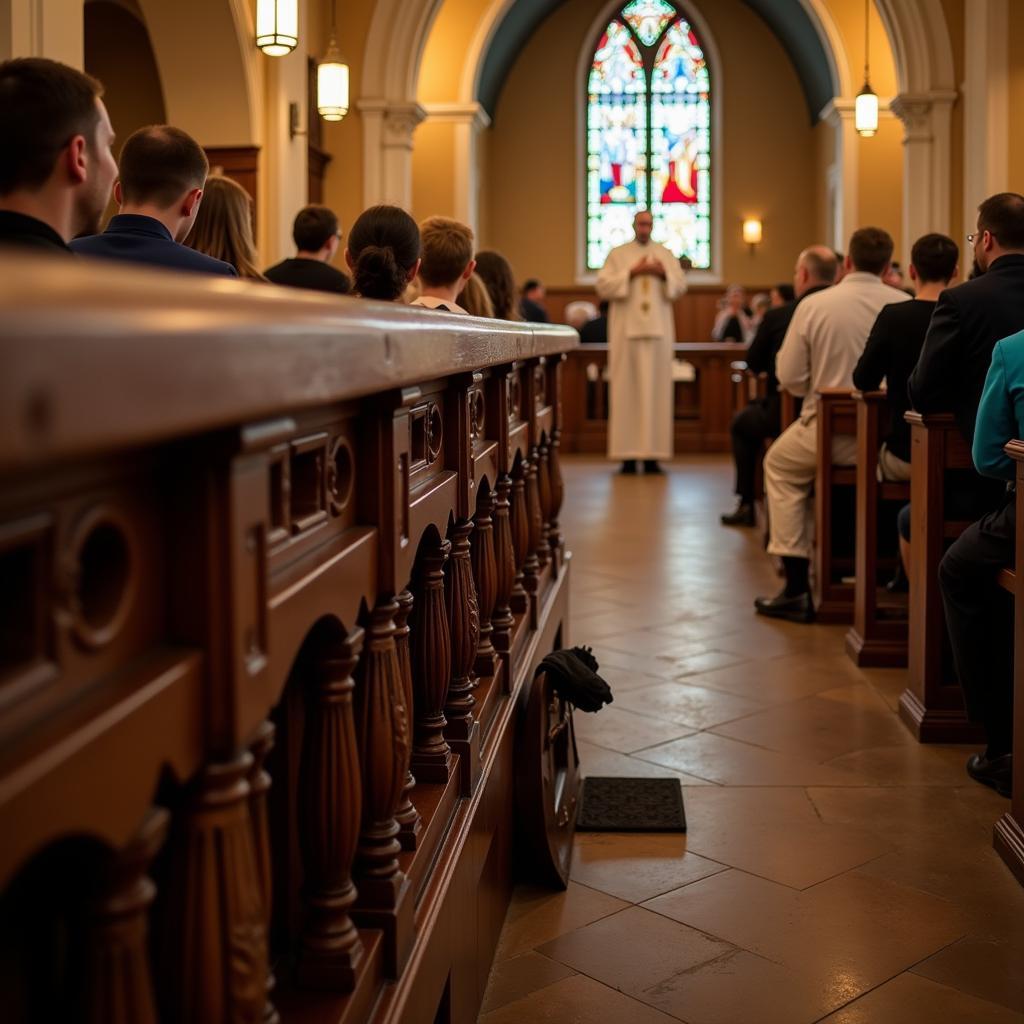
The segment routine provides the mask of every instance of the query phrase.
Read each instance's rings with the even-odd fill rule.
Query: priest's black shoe
[[[1012,794],[1012,754],[1006,754],[991,758],[984,753],[972,755],[968,760],[966,766],[968,774],[976,781],[994,789],[999,795],[1009,798]]]
[[[664,471],[657,460],[644,460],[644,474],[663,475]]]
[[[755,598],[755,606],[757,613],[767,616],[795,622],[806,623],[814,622],[815,612],[813,603],[810,593],[806,592],[795,596],[787,596],[784,591],[771,598]]]
[[[755,525],[755,512],[752,504],[741,502],[737,506],[734,512],[720,515],[720,520],[723,525],[730,526],[742,526],[747,527]]]
[[[636,475],[638,472],[637,460],[623,460],[619,473],[623,475]]]

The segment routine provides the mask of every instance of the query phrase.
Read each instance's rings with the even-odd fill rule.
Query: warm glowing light
[[[855,99],[855,126],[858,133],[864,137],[871,137],[875,135],[878,129],[878,98],[866,81],[864,87]]]
[[[319,114],[324,120],[334,122],[340,121],[348,113],[350,100],[349,77],[349,66],[340,60],[340,55],[332,37],[326,56],[317,66],[317,106]]]
[[[257,0],[256,25],[256,44],[266,55],[277,57],[286,55],[296,47],[298,42],[298,0]]]
[[[762,240],[762,222],[758,219],[754,218],[744,219],[742,231],[744,242],[750,245],[758,245]]]

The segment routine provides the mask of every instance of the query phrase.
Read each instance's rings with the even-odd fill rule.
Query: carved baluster
[[[510,518],[516,569],[512,592],[511,605],[513,612],[524,613],[527,607],[526,582],[526,569],[528,560],[532,559],[532,575],[536,575],[536,556],[531,554],[529,546],[530,530],[526,492],[526,480],[529,472],[527,460],[521,459],[514,470],[511,497]]]
[[[549,471],[549,447],[546,440],[536,449],[537,455],[534,461],[537,471],[537,484],[541,525],[540,534],[538,538],[538,561],[542,568],[547,565],[551,558],[549,538],[552,503],[551,485]]]
[[[147,915],[155,894],[155,886],[147,876],[149,865],[163,843],[170,817],[165,810],[153,807],[147,815],[139,831],[126,847],[112,855],[104,870],[97,896],[90,904],[82,953],[85,957],[82,991],[75,1002],[83,1020],[91,1024],[157,1024],[157,1016],[149,962],[147,939]]]
[[[253,757],[246,751],[232,762],[211,764],[201,771],[185,811],[173,862],[174,879],[168,897],[172,919],[164,934],[172,948],[160,963],[167,971],[163,988],[168,1011],[161,1019],[189,1024],[211,1024],[261,1020],[266,1006],[267,970],[266,919],[253,839],[248,777],[252,767]]]
[[[451,638],[451,674],[445,711],[447,722],[445,734],[451,745],[460,755],[460,769],[463,795],[471,794],[479,774],[478,732],[474,716],[473,672],[480,634],[480,622],[477,597],[472,571],[470,540],[473,524],[469,519],[453,523],[451,530],[451,552],[445,579],[445,600]]]
[[[395,642],[405,703],[407,721],[412,721],[414,704],[411,659],[409,618],[413,608],[413,596],[410,591],[404,590],[396,596],[397,609],[395,616]],[[410,799],[416,783],[407,762],[402,796],[396,818],[400,826],[399,840],[404,850],[416,850],[421,825],[420,815]]]
[[[411,770],[420,782],[442,783],[448,780],[451,769],[451,752],[444,735],[446,720],[444,713],[451,668],[451,639],[445,604],[444,566],[449,556],[450,545],[446,539],[436,544],[427,544],[421,549],[417,563],[411,643],[414,695],[414,739]]]
[[[532,456],[525,468],[525,494],[527,509],[527,555],[523,566],[524,588],[529,594],[535,594],[538,588],[541,563],[539,556],[543,527],[538,484],[538,457],[534,448]]]
[[[495,498],[493,490],[479,492],[474,531],[472,537],[471,559],[478,604],[480,623],[480,636],[477,652],[477,671],[485,675],[493,675],[495,652],[492,620],[495,614],[497,591],[497,567],[494,532],[494,520]]]
[[[256,862],[265,914],[265,925],[269,934],[273,891],[271,854],[267,798],[272,780],[264,768],[267,756],[274,745],[275,728],[271,722],[265,720],[258,729],[250,748],[253,760],[248,779],[250,787],[250,807]],[[264,1024],[275,1024],[280,1018],[271,1000],[275,979],[268,964],[267,983],[267,996],[263,1018]]]
[[[561,430],[556,428],[552,431],[549,448],[549,463],[548,468],[550,480],[551,506],[548,537],[552,550],[560,554],[563,541],[560,531],[559,518],[564,499],[564,484],[560,462],[560,443]]]
[[[346,639],[333,645],[314,664],[305,694],[304,732],[299,775],[299,837],[303,863],[305,918],[297,964],[297,978],[303,986],[349,991],[354,986],[356,970],[363,956],[363,947],[350,913],[357,895],[352,878],[352,867],[359,835],[362,803],[360,766],[353,711],[353,672],[362,642],[362,630],[356,630]]]
[[[509,476],[505,475],[499,479],[495,492],[494,515],[494,540],[496,569],[495,608],[492,619],[494,647],[498,650],[506,653],[511,647],[511,632],[514,622],[510,605],[516,573],[515,553],[510,518],[510,495],[513,485]]]

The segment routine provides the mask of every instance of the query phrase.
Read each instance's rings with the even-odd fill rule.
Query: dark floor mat
[[[576,824],[577,831],[650,832],[683,832],[687,830],[682,792],[679,780],[675,778],[628,778],[587,776],[583,783],[581,802]]]

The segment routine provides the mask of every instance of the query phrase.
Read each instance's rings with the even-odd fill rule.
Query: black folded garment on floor
[[[553,688],[559,697],[585,712],[597,712],[607,703],[611,703],[613,699],[610,687],[597,673],[598,663],[589,647],[575,647],[571,649],[552,652],[543,659],[535,675],[546,672]]]

